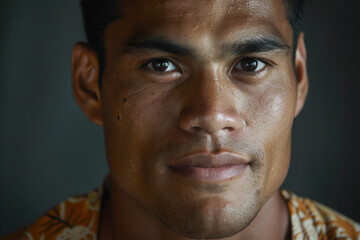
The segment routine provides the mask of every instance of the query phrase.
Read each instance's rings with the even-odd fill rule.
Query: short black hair
[[[99,60],[99,83],[103,75],[105,64],[105,57],[104,36],[105,28],[113,21],[121,17],[121,9],[123,1],[121,0],[81,0],[81,5],[85,32],[89,45],[97,52]],[[293,60],[295,57],[295,52],[299,33],[304,30],[303,21],[303,10],[304,0],[283,0],[287,15],[287,18],[293,30]]]
[[[105,28],[113,21],[121,17],[120,10],[122,0],[81,0],[81,4],[83,20],[85,31],[86,36],[89,46],[94,49],[98,55],[99,63],[99,83],[101,83],[105,66],[105,55],[104,36]]]
[[[293,30],[293,50],[292,54],[293,62],[294,63],[295,58],[295,54],[298,41],[298,37],[300,33],[304,31],[304,20],[303,16],[304,8],[304,4],[305,0],[283,0],[284,5],[286,10],[287,18]]]

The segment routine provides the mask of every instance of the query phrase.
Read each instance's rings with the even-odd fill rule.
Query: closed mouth
[[[199,153],[191,154],[181,158],[174,163],[168,167],[175,173],[184,176],[182,177],[190,178],[196,181],[205,182],[216,182],[234,178],[239,175],[247,168],[249,161],[237,154],[232,153],[228,152],[221,152],[217,154],[209,153]]]

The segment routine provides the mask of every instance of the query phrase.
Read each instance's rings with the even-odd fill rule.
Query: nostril
[[[202,131],[202,128],[200,127],[191,127],[191,129],[190,130],[195,133]]]
[[[227,131],[231,132],[235,131],[235,128],[233,127],[226,127],[224,128],[223,129],[223,130],[227,130]]]
[[[194,134],[198,134],[202,132],[205,132],[209,134],[212,134],[218,131],[221,131],[229,133],[240,132],[245,126],[245,120],[243,116],[234,108],[230,106],[225,109],[225,107],[206,107],[194,105],[196,107],[186,108],[180,114],[178,123],[180,128],[184,131]]]

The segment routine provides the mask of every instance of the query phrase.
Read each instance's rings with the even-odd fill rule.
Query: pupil
[[[155,61],[153,64],[153,66],[154,70],[162,72],[166,71],[169,65],[170,64],[166,61],[162,60],[157,60],[159,61]]]
[[[257,60],[251,59],[244,59],[242,62],[242,69],[245,71],[255,71],[258,66],[258,64]]]

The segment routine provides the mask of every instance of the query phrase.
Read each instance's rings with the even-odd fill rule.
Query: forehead
[[[279,7],[281,11],[285,10],[283,3],[283,0],[125,0],[122,6],[123,6],[124,13],[131,14],[136,13],[145,14],[149,13],[157,16],[161,16],[161,13],[165,13],[169,16],[178,17],[185,17],[188,15],[194,14],[200,17],[205,16],[211,16],[216,18],[230,16],[235,12],[241,13],[249,17],[253,16],[256,17],[262,16],[266,18],[280,13],[276,11]]]
[[[282,0],[125,0],[122,11],[123,15],[119,20],[110,25],[113,34],[119,34],[119,29],[123,36],[138,40],[145,39],[150,37],[159,36],[185,42],[189,40],[202,40],[202,44],[209,43],[223,42],[232,39],[244,39],[253,37],[255,35],[266,35],[270,34],[276,37],[281,38],[290,45],[292,40],[292,29],[286,18],[286,11]]]

